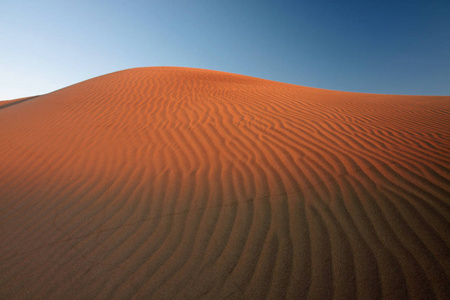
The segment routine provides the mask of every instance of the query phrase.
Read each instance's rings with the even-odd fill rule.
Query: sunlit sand
[[[364,299],[445,298],[450,295],[450,97],[400,96],[353,93],[316,89],[216,71],[170,67],[151,67],[126,70],[94,78],[45,95],[0,104],[0,298],[5,299],[265,299]]]

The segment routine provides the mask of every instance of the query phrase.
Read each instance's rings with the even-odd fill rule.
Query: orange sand
[[[285,298],[292,299],[363,299],[446,298],[450,293],[450,97],[398,96],[351,93],[310,88],[220,72],[185,68],[158,67],[126,70],[91,79],[51,93],[0,107],[0,299],[241,299]]]

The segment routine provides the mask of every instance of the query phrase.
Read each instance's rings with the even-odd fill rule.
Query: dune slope
[[[198,299],[278,299],[367,299],[446,298],[450,293],[450,97],[398,96],[348,93],[303,87],[222,72],[185,68],[156,67],[126,70],[94,78],[51,93],[0,107],[0,299]]]

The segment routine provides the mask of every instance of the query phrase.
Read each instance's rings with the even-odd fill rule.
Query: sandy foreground
[[[94,78],[45,95],[0,105],[0,299],[378,299],[450,299],[450,97],[400,96],[350,93],[310,88],[215,71],[169,67],[154,67],[126,70]]]

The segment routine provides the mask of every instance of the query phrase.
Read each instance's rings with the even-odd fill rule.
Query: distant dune
[[[357,299],[449,299],[450,291],[450,97],[376,95],[315,89],[215,71],[169,67],[154,67],[126,70],[94,78],[45,95],[6,103],[0,107],[0,299]]]

